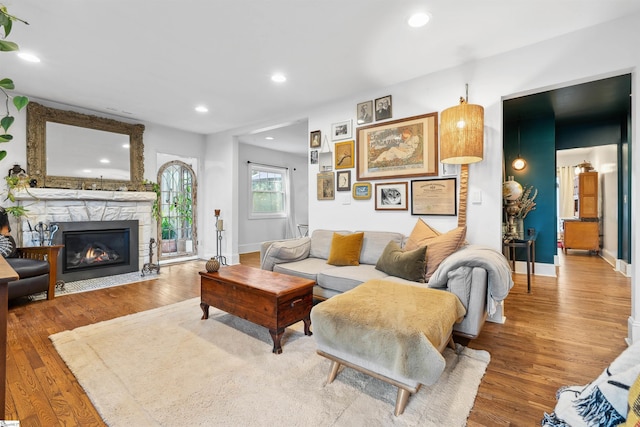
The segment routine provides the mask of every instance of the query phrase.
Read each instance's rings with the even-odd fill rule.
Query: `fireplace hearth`
[[[126,221],[96,221],[62,222],[56,223],[59,228],[53,243],[64,245],[59,258],[58,267],[59,279],[66,281],[71,281],[101,277],[137,271],[139,266],[138,241],[138,220],[128,220]]]

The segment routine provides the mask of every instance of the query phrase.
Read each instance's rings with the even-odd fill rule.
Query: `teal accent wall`
[[[513,176],[515,180],[524,186],[533,186],[539,191],[536,200],[536,209],[530,212],[524,220],[525,229],[535,228],[538,233],[536,244],[536,262],[553,264],[557,249],[556,216],[557,209],[556,204],[555,121],[554,116],[546,116],[513,122],[505,123],[505,139],[503,143],[506,176]],[[511,164],[518,154],[518,126],[520,130],[520,153],[527,163],[526,168],[520,172],[512,169]],[[517,254],[517,259],[525,260],[525,252]]]

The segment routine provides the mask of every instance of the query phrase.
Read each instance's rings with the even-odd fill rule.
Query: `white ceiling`
[[[33,97],[203,134],[267,123],[280,124],[294,117],[294,138],[307,137],[306,111],[349,95],[368,92],[460,64],[508,51],[640,11],[639,0],[489,0],[395,0],[89,0],[10,0],[4,2],[11,13],[29,22],[28,26],[16,22],[8,40],[18,42],[22,51],[38,54],[42,61],[36,64],[24,62],[12,54],[2,54],[3,75],[13,78],[18,92]],[[432,20],[425,28],[415,29],[406,26],[407,18],[416,11],[428,12]],[[276,138],[269,147],[289,151],[283,136],[269,130]],[[269,78],[275,72],[283,72],[289,81],[276,85]],[[264,135],[258,132],[246,137],[246,142],[263,145]],[[196,113],[193,107],[202,103],[210,108],[207,114]],[[290,133],[289,125],[280,131]],[[297,144],[305,154],[305,145]]]

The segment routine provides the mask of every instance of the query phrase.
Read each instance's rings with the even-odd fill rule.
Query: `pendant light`
[[[522,157],[520,153],[521,146],[520,143],[520,125],[518,121],[518,157],[512,161],[512,168],[517,171],[519,171],[523,170],[526,166],[526,161]]]

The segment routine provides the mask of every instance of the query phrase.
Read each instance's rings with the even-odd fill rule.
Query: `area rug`
[[[410,398],[404,413],[397,418],[393,414],[398,389],[381,381],[347,368],[342,369],[332,384],[325,384],[331,362],[316,354],[314,338],[304,335],[302,321],[287,329],[282,339],[283,354],[272,354],[272,340],[266,329],[211,307],[210,318],[203,321],[198,297],[183,302],[55,334],[50,339],[81,385],[108,426],[235,426],[285,425],[290,426],[463,426],[472,408],[478,388],[490,359],[489,352],[458,346],[457,351],[445,350],[446,370],[434,386],[422,388]]]
[[[140,271],[121,274],[75,281],[65,283],[63,287],[56,287],[55,294],[56,297],[64,295],[100,289],[128,284],[157,278],[157,273],[153,272],[149,274],[141,275]],[[46,292],[31,295],[31,300],[37,300],[46,299]]]

